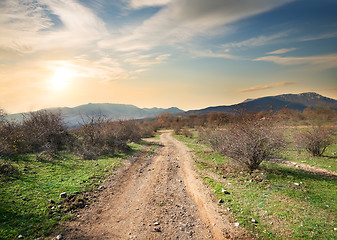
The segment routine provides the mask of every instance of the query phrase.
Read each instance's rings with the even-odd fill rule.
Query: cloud
[[[331,33],[323,34],[319,35],[311,36],[304,37],[299,39],[299,41],[310,41],[319,40],[326,39],[335,38],[337,37],[337,33],[335,32],[336,33]]]
[[[108,33],[104,22],[98,17],[95,14],[92,10],[84,6],[75,0],[44,0],[50,10],[56,15],[57,15],[62,22],[65,28],[69,31],[79,34],[81,33],[87,35],[101,36]]]
[[[264,61],[271,62],[282,65],[290,65],[288,66],[295,65],[308,64],[317,66],[318,68],[322,70],[326,69],[335,68],[337,67],[337,54],[332,54],[328,55],[313,56],[307,57],[290,57],[270,56],[266,56],[254,59],[253,61]]]
[[[103,48],[112,48],[119,51],[149,50],[161,45],[171,45],[183,42],[200,35],[211,35],[222,33],[218,28],[227,24],[265,12],[292,1],[293,0],[240,0],[232,1],[214,0],[210,1],[200,0],[173,0],[151,17],[146,20],[139,25],[132,28],[128,27],[122,30],[122,36],[112,36],[100,41],[99,46]]]
[[[284,37],[288,36],[289,32],[290,31],[285,31],[287,32],[283,32],[275,34],[269,36],[265,36],[263,35],[258,37],[250,38],[250,39],[239,42],[235,42],[224,44],[223,43],[222,47],[227,48],[232,48],[251,47],[260,46],[265,45],[269,43],[274,40]]]
[[[75,0],[40,0],[36,1],[30,0],[15,1],[7,0],[0,3],[0,48],[5,49],[10,49],[19,54],[25,54],[38,51],[62,48],[69,48],[73,50],[78,48],[87,46],[95,40],[99,39],[108,34],[108,32],[103,21],[95,15],[95,13]]]
[[[129,3],[129,5],[131,8],[138,9],[146,7],[148,7],[163,6],[168,4],[172,1],[170,0],[130,0]]]
[[[215,58],[231,59],[235,59],[237,60],[241,59],[242,60],[240,57],[225,53],[221,52],[220,53],[216,53],[210,50],[208,51],[192,50],[191,53],[197,57]]]
[[[277,82],[279,83],[275,83],[266,85],[256,86],[249,88],[239,90],[238,92],[249,92],[262,90],[274,88],[290,85],[295,84],[294,82]]]
[[[138,67],[147,67],[164,62],[167,59],[172,55],[170,54],[162,54],[158,56],[154,57],[152,54],[144,55],[140,55],[136,56],[133,54],[132,56],[124,60],[125,62],[130,63]]]
[[[266,54],[273,55],[282,54],[290,52],[295,50],[298,48],[283,48],[285,49],[281,49],[266,53]]]

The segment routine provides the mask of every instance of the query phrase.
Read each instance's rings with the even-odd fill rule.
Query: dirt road
[[[99,201],[80,213],[78,219],[69,223],[69,231],[64,234],[66,239],[145,239],[249,239],[240,227],[236,227],[218,212],[219,208],[204,185],[195,172],[193,162],[188,149],[185,145],[172,137],[168,130],[161,135],[160,140],[161,147],[152,155],[148,155],[145,151],[128,162],[110,180],[105,183],[105,188],[99,197]]]

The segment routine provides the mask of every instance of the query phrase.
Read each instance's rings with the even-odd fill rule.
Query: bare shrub
[[[309,152],[312,156],[322,156],[325,151],[327,147],[333,143],[333,139],[332,138],[334,134],[334,132],[332,129],[325,127],[315,124],[317,125],[313,125],[310,129],[307,129],[296,134],[295,137],[298,147],[303,148]]]
[[[24,141],[21,126],[17,123],[4,120],[2,120],[0,124],[0,157],[11,157],[16,156],[24,151]]]
[[[222,153],[227,156],[228,156],[241,165],[246,167],[251,170],[257,169],[261,162],[270,159],[274,154],[277,151],[284,146],[283,136],[279,128],[276,127],[272,118],[259,118],[255,115],[247,115],[230,124],[224,129],[217,129],[208,133],[208,141],[214,150]]]
[[[127,143],[134,142],[139,142],[143,136],[153,136],[153,129],[150,124],[141,123],[134,120],[113,122],[102,115],[92,115],[82,119],[81,126],[74,132],[78,137],[75,149],[76,153],[86,159],[95,159],[99,156],[105,156],[114,154],[116,152],[124,152],[130,149]]]
[[[22,128],[26,151],[27,152],[36,152],[47,151],[56,152],[64,149],[67,144],[69,134],[66,128],[62,118],[61,113],[53,113],[42,110],[43,111],[32,112],[27,115],[24,115],[24,119],[22,124]]]
[[[192,138],[193,137],[193,133],[186,127],[182,129],[181,132],[184,136],[188,138]]]

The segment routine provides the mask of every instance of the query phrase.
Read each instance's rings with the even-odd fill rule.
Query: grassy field
[[[84,207],[91,201],[95,201],[95,193],[106,177],[110,175],[115,168],[120,165],[123,160],[143,148],[146,142],[139,144],[129,144],[132,150],[125,154],[120,154],[110,158],[100,158],[97,160],[82,160],[77,157],[72,155],[62,154],[56,159],[43,161],[37,160],[36,155],[26,155],[6,162],[0,158],[0,164],[5,164],[10,162],[19,171],[15,171],[9,176],[1,176],[0,185],[0,239],[17,239],[20,234],[26,239],[35,239],[41,237],[47,236],[58,223],[74,217],[73,210]],[[61,192],[67,192],[67,198],[60,198]],[[89,192],[91,197],[87,196]]]
[[[257,171],[249,173],[232,165],[229,159],[211,151],[209,147],[197,144],[195,137],[191,139],[180,136],[176,136],[178,140],[185,142],[194,151],[196,166],[200,169],[200,173],[206,184],[212,187],[215,193],[215,197],[224,201],[219,204],[223,209],[223,211],[232,216],[234,221],[238,223],[249,231],[258,239],[337,239],[337,231],[333,229],[337,227],[337,179],[313,174],[299,170],[294,167],[285,166],[270,162],[263,163]],[[289,148],[280,154],[291,161],[298,161],[332,170],[336,169],[336,159],[331,156],[336,149],[335,145],[329,148],[325,157],[310,158],[304,151],[300,154]],[[227,190],[230,194],[223,193],[222,189]],[[207,173],[214,172],[217,177]]]

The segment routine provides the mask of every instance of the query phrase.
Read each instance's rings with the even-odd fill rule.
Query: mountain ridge
[[[142,108],[129,104],[101,103],[90,103],[77,106],[72,108],[68,107],[42,109],[54,113],[61,112],[66,123],[70,126],[74,126],[81,122],[83,117],[89,116],[95,114],[101,114],[113,120],[144,119],[153,119],[160,114],[165,113],[170,113],[176,115],[188,115],[195,114],[199,115],[214,112],[232,113],[245,112],[253,112],[268,111],[272,110],[277,112],[282,109],[290,109],[300,111],[302,111],[307,108],[313,108],[321,106],[326,106],[337,110],[337,100],[323,96],[314,92],[305,92],[307,93],[293,94],[284,94],[273,96],[269,96],[253,99],[247,99],[241,103],[230,105],[211,106],[203,109],[184,111],[176,107],[166,108],[159,108],[155,107],[151,108]],[[10,119],[21,121],[23,117],[23,113],[11,114],[6,117]]]
[[[290,109],[300,111],[302,111],[307,108],[316,108],[322,106],[327,106],[333,109],[337,109],[337,100],[323,96],[314,92],[304,92],[306,93],[294,94],[284,94],[273,96],[269,96],[253,99],[247,99],[241,103],[230,105],[224,105],[208,107],[203,109],[196,110],[192,110],[185,112],[188,114],[204,114],[214,112],[234,113],[239,112],[245,111],[250,112],[270,111],[271,109],[274,111],[278,111],[282,109]]]
[[[90,103],[72,107],[60,107],[58,108],[40,109],[49,112],[56,113],[61,112],[63,117],[66,124],[70,126],[74,126],[81,122],[82,118],[88,116],[101,114],[112,120],[118,120],[141,119],[146,118],[155,117],[160,114],[168,112],[173,114],[185,112],[180,109],[175,107],[167,108],[159,108],[155,107],[151,108],[140,108],[136,106],[129,104],[100,103]],[[7,116],[7,119],[22,121],[23,115],[28,113],[18,113],[16,114],[11,114]]]

